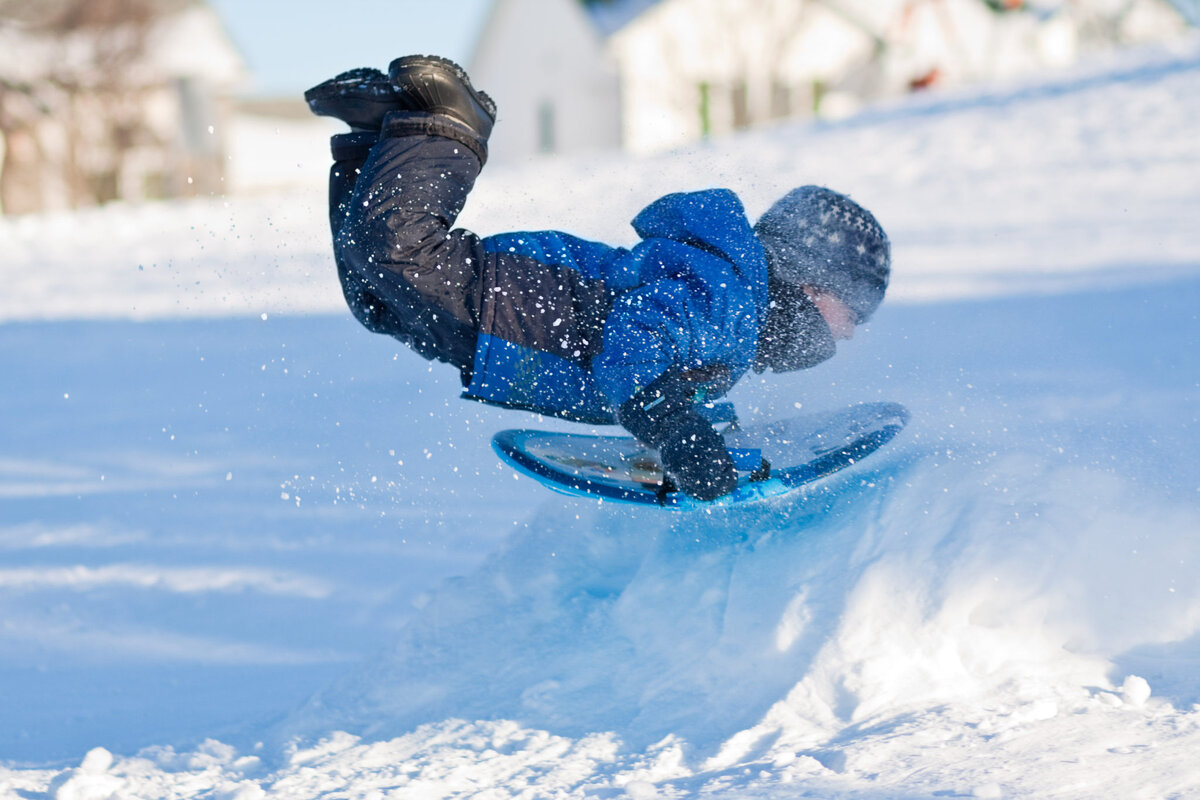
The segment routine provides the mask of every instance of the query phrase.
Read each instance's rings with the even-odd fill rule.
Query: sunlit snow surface
[[[754,215],[794,183],[830,183],[872,207],[896,240],[892,299],[836,359],[808,373],[749,379],[733,395],[744,415],[765,418],[868,400],[899,400],[915,415],[897,442],[860,467],[787,501],[685,517],[562,499],[499,467],[486,444],[493,430],[537,421],[457,401],[453,376],[356,327],[343,311],[328,257],[319,182],[276,196],[0,222],[5,292],[0,301],[0,699],[0,796],[108,797],[685,797],[1200,797],[1200,234],[1200,51],[1195,43],[1044,83],[952,98],[931,96],[831,126],[782,128],[678,155],[634,161],[609,156],[488,168],[462,222],[482,232],[545,225],[628,243],[627,218],[662,192],[720,184],[737,189]]]

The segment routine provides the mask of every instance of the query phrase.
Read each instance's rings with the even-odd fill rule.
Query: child
[[[681,490],[698,499],[712,500],[734,489],[737,479],[731,456],[697,404],[726,393],[749,369],[783,371],[810,367],[834,355],[835,343],[868,319],[883,299],[890,271],[889,241],[872,215],[843,195],[814,185],[797,188],[782,198],[752,227],[736,194],[722,189],[664,196],[638,214],[632,225],[643,241],[631,249],[616,248],[553,231],[508,233],[482,238],[452,226],[487,157],[487,141],[496,117],[495,105],[456,64],[434,56],[410,56],[393,61],[387,74],[367,68],[348,71],[305,92],[311,110],[349,123],[352,132],[333,136],[329,207],[336,262],[346,301],[357,319],[370,330],[396,337],[426,358],[447,362],[459,370],[467,398],[595,424],[620,423],[642,442],[659,450],[666,471]]]

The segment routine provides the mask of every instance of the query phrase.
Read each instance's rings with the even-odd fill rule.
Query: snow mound
[[[654,781],[695,779],[755,765],[779,780],[822,769],[864,771],[838,743],[868,738],[873,729],[898,739],[906,721],[941,713],[990,737],[1067,714],[1145,707],[1153,689],[1144,678],[1122,674],[1114,664],[1134,647],[1182,640],[1200,630],[1200,577],[1185,566],[1200,554],[1193,535],[1200,525],[1196,504],[1172,502],[1109,473],[1012,454],[952,453],[920,444],[919,435],[868,471],[842,477],[806,495],[773,504],[684,517],[602,508],[547,507],[477,572],[428,596],[417,619],[390,653],[316,697],[281,728],[283,737],[316,737],[338,729],[378,743],[445,720],[496,720],[570,739],[572,748],[612,747],[612,775],[659,763]],[[1179,704],[1200,700],[1200,685],[1178,673],[1168,680],[1189,685]],[[880,760],[878,747],[864,749],[864,758]]]

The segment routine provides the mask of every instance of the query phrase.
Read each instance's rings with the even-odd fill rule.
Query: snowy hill
[[[457,401],[453,379],[346,319],[325,252],[319,179],[281,196],[0,223],[7,293],[0,304],[0,364],[12,383],[0,399],[5,445],[0,461],[0,669],[6,678],[0,797],[264,797],[1200,797],[1200,426],[1200,236],[1200,42],[1173,52],[1143,53],[1042,83],[910,101],[831,126],[782,128],[651,161],[597,158],[486,172],[462,222],[480,231],[557,224],[584,235],[628,242],[627,219],[661,192],[719,184],[737,189],[754,214],[793,183],[827,182],[874,208],[895,239],[895,290],[868,329],[815,371],[747,380],[732,396],[745,416],[768,417],[874,399],[903,401],[915,414],[908,430],[879,457],[790,500],[708,514],[667,514],[561,499],[502,469],[486,447],[489,433],[530,419]]]

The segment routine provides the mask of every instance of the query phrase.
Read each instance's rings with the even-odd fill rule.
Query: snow
[[[488,167],[462,221],[481,232],[550,224],[621,243],[635,210],[662,192],[728,184],[755,214],[794,183],[828,183],[870,206],[894,237],[894,289],[870,325],[827,364],[804,374],[750,378],[733,395],[744,416],[766,418],[868,400],[899,400],[914,413],[907,431],[878,456],[796,497],[719,512],[672,515],[561,498],[499,466],[486,441],[500,427],[562,424],[460,402],[454,376],[357,327],[342,308],[327,249],[319,157],[287,191],[0,222],[4,294],[0,299],[0,710],[0,797],[733,797],[1200,797],[1200,537],[1200,236],[1200,41],[1021,84],[912,99],[833,125],[778,128],[651,160],[606,156]]]

